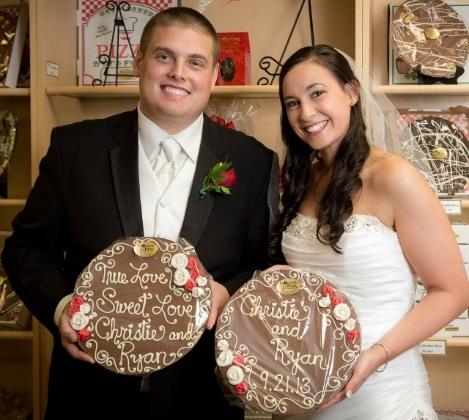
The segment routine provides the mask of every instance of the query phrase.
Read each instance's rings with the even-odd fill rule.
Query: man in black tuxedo
[[[99,120],[85,121],[52,129],[50,148],[40,164],[40,173],[23,210],[13,221],[13,234],[6,242],[3,254],[3,263],[15,290],[38,320],[50,330],[55,339],[50,370],[47,419],[81,418],[94,419],[185,419],[190,417],[226,419],[243,417],[242,409],[229,405],[215,377],[213,328],[218,314],[228,299],[251,275],[254,270],[266,267],[269,215],[275,208],[275,178],[278,164],[275,154],[251,137],[215,124],[203,113],[217,77],[218,42],[214,27],[199,13],[187,7],[169,8],[154,16],[146,26],[135,62],[135,74],[140,77],[140,101],[137,109]],[[174,240],[182,236],[194,245],[200,259],[214,279],[212,308],[205,333],[192,351],[176,363],[152,374],[144,391],[141,378],[115,374],[95,364],[77,345],[77,334],[69,325],[68,306],[77,276],[95,255],[121,236],[164,236]],[[230,195],[212,192],[202,199],[199,192],[205,176],[213,165],[226,160],[231,161],[238,180]],[[166,158],[160,145],[167,137],[178,150],[176,172],[169,186],[163,185],[156,167]]]

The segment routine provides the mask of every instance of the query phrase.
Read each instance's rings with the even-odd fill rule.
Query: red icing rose
[[[69,310],[69,314],[72,315],[80,310],[80,306],[85,302],[84,299],[80,296],[74,296],[71,301],[71,305]]]
[[[333,296],[331,300],[332,304],[333,305],[335,306],[339,304],[344,302],[343,298],[337,295]]]
[[[354,330],[347,332],[347,339],[353,343],[357,340],[359,336],[359,332],[358,331],[354,329]]]
[[[322,292],[323,296],[330,296],[332,298],[335,294],[334,289],[330,286],[328,285],[324,285],[322,289]]]
[[[244,364],[244,357],[241,355],[235,355],[233,358],[232,364],[238,366],[243,366]]]
[[[200,276],[200,272],[199,272],[198,268],[194,268],[190,270],[189,275],[190,273],[190,278],[195,280],[196,278]]]
[[[187,267],[191,269],[198,269],[198,261],[196,257],[192,256],[188,258],[188,260]]]
[[[84,328],[78,331],[78,336],[80,341],[85,342],[89,339],[89,330],[86,328]]]
[[[185,284],[185,289],[188,291],[192,291],[193,288],[196,287],[196,283],[194,279],[191,278],[187,280]]]
[[[246,394],[249,388],[248,384],[244,381],[234,386],[235,391],[238,395],[242,395]]]
[[[235,185],[237,181],[237,177],[234,168],[231,168],[221,173],[222,179],[218,181],[218,185],[219,185],[230,188],[234,186],[236,186]]]

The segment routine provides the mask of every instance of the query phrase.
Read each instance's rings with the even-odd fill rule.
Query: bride
[[[461,256],[448,220],[434,192],[416,169],[406,160],[373,145],[379,144],[389,150],[393,142],[388,131],[373,129],[385,123],[385,115],[369,105],[372,95],[361,86],[348,61],[340,52],[325,44],[299,49],[284,64],[279,82],[282,113],[282,135],[287,148],[282,174],[282,212],[272,238],[271,249],[275,257],[295,268],[304,267],[323,272],[351,301],[358,313],[362,331],[362,351],[350,381],[338,394],[321,405],[318,410],[297,416],[278,416],[274,418],[329,420],[389,420],[438,419],[432,404],[426,371],[418,350],[418,344],[446,325],[469,306],[469,287]],[[415,285],[417,276],[425,287],[428,295],[414,308]]]

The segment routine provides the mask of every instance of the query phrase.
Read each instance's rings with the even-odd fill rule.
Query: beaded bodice
[[[362,214],[353,214],[344,222],[344,232],[349,233],[385,232],[393,231],[392,228],[385,225],[375,216]],[[317,219],[305,216],[300,213],[297,213],[296,217],[292,219],[291,224],[287,227],[286,232],[293,237],[299,238],[308,241],[312,241],[316,240],[316,235]]]

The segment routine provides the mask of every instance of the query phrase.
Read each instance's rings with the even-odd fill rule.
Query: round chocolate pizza
[[[412,69],[418,71],[424,75],[436,78],[451,78],[455,76],[458,68],[463,71],[469,50],[469,33],[463,20],[453,8],[441,0],[407,0],[397,9],[392,22],[392,38],[399,57],[409,64]]]
[[[118,373],[136,375],[151,373],[174,363],[192,349],[204,331],[211,305],[211,278],[197,257],[194,248],[184,239],[174,242],[160,238],[130,237],[115,242],[97,255],[81,273],[76,284],[70,310],[71,326],[79,333],[79,346],[99,364]]]
[[[461,130],[449,120],[436,116],[429,115],[420,117],[409,124],[410,134],[416,143],[424,153],[424,159],[431,170],[433,179],[437,187],[439,194],[450,195],[465,193],[469,192],[469,167],[468,163],[469,151],[469,141]]]
[[[253,410],[276,414],[296,414],[315,408],[340,391],[350,378],[360,352],[360,328],[356,313],[346,296],[336,289],[322,274],[294,269],[282,269],[254,277],[233,295],[218,319],[216,333],[216,361],[219,376],[233,401]]]

